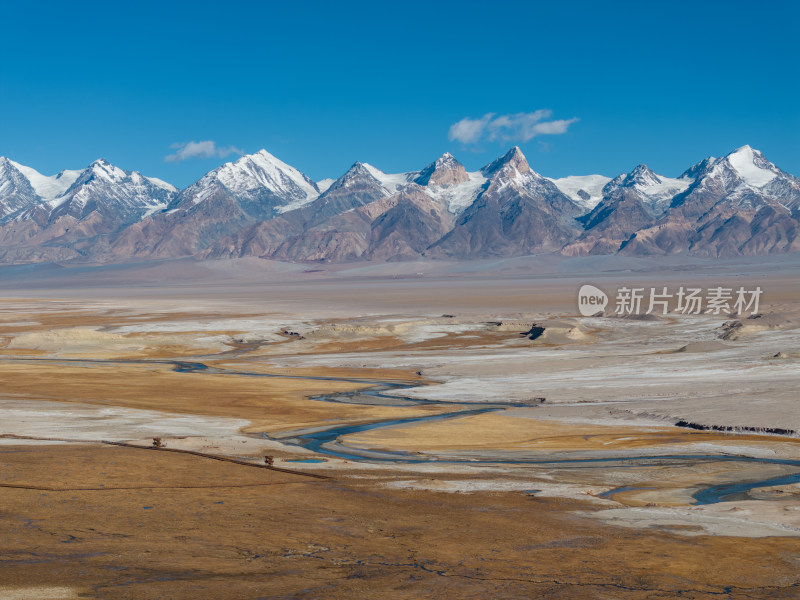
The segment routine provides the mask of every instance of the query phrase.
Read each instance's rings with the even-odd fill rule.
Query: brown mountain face
[[[634,190],[623,188],[614,191],[613,195],[605,199],[588,214],[578,220],[584,224],[584,230],[577,240],[569,243],[563,248],[562,253],[569,256],[576,256],[594,254],[612,254],[618,251],[622,243],[629,239],[632,232],[653,224],[654,218],[645,207],[638,193]]]
[[[453,215],[448,212],[445,207],[432,200],[420,186],[412,184],[398,194],[395,205],[378,216],[372,223],[366,256],[373,260],[401,260],[418,258],[453,227]]]
[[[223,188],[217,188],[211,190],[203,202],[183,208],[150,216],[128,228],[115,237],[111,244],[112,250],[116,257],[131,256],[157,259],[191,256],[201,252],[221,238],[236,232],[249,225],[260,221],[248,213],[231,193]]]
[[[305,211],[306,222],[311,226],[318,225],[327,219],[378,200],[391,196],[392,192],[383,186],[380,182],[363,163],[357,162],[341,177],[332,184],[313,204],[309,205]]]
[[[440,204],[426,194],[421,186],[410,184],[396,194],[334,216],[309,226],[302,209],[248,228],[233,237],[225,239],[207,255],[208,257],[255,256],[286,260],[343,262],[362,259],[379,260],[400,260],[419,257],[431,244],[439,239],[452,226],[452,215]]]
[[[414,181],[421,186],[434,186],[453,185],[464,183],[470,179],[464,166],[460,163],[449,153],[445,153],[444,155],[426,167]]]
[[[562,253],[570,256],[593,254],[612,254],[617,252],[623,244],[629,240],[633,232],[649,227],[655,223],[668,207],[673,198],[689,186],[691,178],[687,176],[674,180],[657,175],[645,165],[639,165],[631,173],[620,175],[604,186],[602,199],[590,212],[577,219],[582,223],[584,230],[577,240],[566,245]]]

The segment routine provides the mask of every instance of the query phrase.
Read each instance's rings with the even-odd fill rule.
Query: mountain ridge
[[[709,258],[800,251],[800,179],[779,169],[759,151],[745,145],[719,158],[704,158],[674,179],[654,172],[643,163],[613,178],[597,175],[547,178],[534,171],[518,146],[476,171],[470,172],[448,151],[418,171],[389,174],[367,163],[355,162],[339,179],[316,181],[264,150],[221,165],[182,190],[156,178],[124,170],[100,158],[85,168],[49,176],[0,156],[0,263],[56,262],[101,263],[192,257],[199,259],[254,256],[303,262],[386,261],[425,258],[470,259],[544,253],[653,256],[685,253]]]

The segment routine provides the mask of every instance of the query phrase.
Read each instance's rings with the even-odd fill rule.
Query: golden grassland
[[[269,433],[340,423],[355,423],[400,417],[434,414],[444,409],[435,406],[411,407],[360,406],[337,403],[326,403],[310,400],[309,395],[364,389],[370,384],[311,379],[239,377],[221,374],[176,373],[167,365],[73,363],[49,362],[0,362],[0,387],[5,397],[80,403],[244,419],[251,421],[247,431],[265,431]],[[396,370],[384,373],[370,371],[369,377],[391,379],[398,374]]]
[[[800,543],[796,539],[701,537],[688,538],[661,531],[635,531],[599,524],[571,513],[580,503],[501,493],[474,495],[376,489],[363,481],[349,479],[317,480],[187,456],[127,448],[71,445],[63,446],[4,446],[0,452],[0,484],[58,489],[0,488],[0,537],[3,541],[0,591],[67,585],[75,595],[108,598],[209,598],[228,599],[270,597],[317,598],[613,598],[617,599],[688,598],[797,598],[796,576]]]
[[[456,420],[416,423],[412,426],[399,426],[350,434],[344,438],[349,445],[358,447],[428,452],[460,450],[535,450],[544,452],[561,451],[608,451],[638,449],[657,447],[678,447],[689,444],[720,442],[732,446],[748,446],[755,443],[783,445],[788,444],[800,445],[800,439],[778,439],[774,437],[752,435],[742,436],[678,429],[674,427],[640,427],[566,423],[507,415],[502,413],[485,413],[463,417]]]

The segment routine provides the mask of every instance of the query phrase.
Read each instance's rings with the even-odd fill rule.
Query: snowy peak
[[[114,185],[121,184],[128,177],[128,173],[110,163],[106,160],[101,158],[94,161],[83,171],[82,171],[69,189],[89,185]]]
[[[110,198],[116,197],[121,198],[131,194],[142,197],[151,196],[160,198],[177,193],[177,188],[157,178],[149,178],[136,171],[126,171],[101,158],[94,161],[83,171],[72,172],[77,174],[70,185],[58,195],[46,199],[55,205],[72,198],[82,190],[93,190],[98,194],[108,193]],[[70,175],[65,176],[65,171],[52,178],[58,181],[62,180],[64,184],[70,180]],[[152,205],[154,204],[145,200],[143,204]]]
[[[617,184],[621,187],[634,189],[645,196],[658,201],[670,198],[687,189],[692,182],[689,178],[684,177],[678,178],[671,178],[655,173],[642,163],[625,176],[621,176],[610,182],[609,186]]]
[[[315,200],[320,194],[317,184],[303,173],[262,149],[256,153],[242,156],[236,161],[226,163],[209,173],[183,191],[170,206],[170,210],[190,209],[214,196],[224,202],[229,200],[239,204],[250,215],[273,216],[277,212],[299,208]],[[207,209],[214,213],[214,207]]]
[[[70,172],[77,173],[72,182],[59,196],[65,196],[76,189],[85,186],[92,186],[100,188],[111,186],[133,186],[147,188],[153,187],[161,189],[166,192],[173,193],[177,192],[177,188],[159,179],[147,177],[136,171],[126,171],[101,158],[94,161],[83,171]],[[64,171],[55,176],[55,180],[69,180],[68,172]]]
[[[332,178],[324,178],[316,182],[317,188],[321,194],[328,190],[331,186],[336,180]]]
[[[645,188],[662,184],[662,179],[644,164],[640,164],[624,178],[621,184],[624,187],[635,187]]]
[[[232,163],[227,163],[214,172],[216,180],[232,192],[241,192],[245,193],[258,187],[266,188],[275,195],[290,201],[310,201],[317,197],[319,193],[316,183],[298,170],[280,160],[262,148],[258,153],[244,156]]]
[[[482,169],[487,178],[499,173],[506,175],[516,172],[520,174],[525,174],[532,171],[526,158],[519,147],[515,146],[502,157],[494,161]]]
[[[330,187],[346,187],[354,182],[357,182],[363,180],[373,181],[379,183],[378,179],[372,174],[373,169],[368,169],[365,164],[357,161]]]
[[[367,185],[376,185],[381,187],[385,191],[387,195],[396,193],[402,187],[412,182],[419,173],[417,172],[393,174],[386,173],[368,163],[356,162],[349,168],[347,172],[334,182],[330,187],[328,192],[344,188]]]
[[[552,186],[552,184],[533,171],[519,147],[514,147],[503,156],[483,168],[480,173],[490,181],[487,189],[491,189],[498,193],[509,187],[520,190],[534,184],[534,186],[543,182]]]
[[[15,164],[11,160],[4,156],[0,156],[0,176],[7,176],[7,172],[11,170],[16,170]]]
[[[105,219],[116,220],[123,223],[131,223],[154,211],[164,208],[177,193],[177,189],[161,180],[148,178],[135,171],[126,171],[103,159],[97,159],[77,175],[72,184],[62,193],[46,201],[45,208],[51,211],[49,220],[68,215],[76,219],[81,219],[98,210]],[[25,219],[24,213],[20,218]]]
[[[671,178],[657,174],[644,164],[640,164],[629,173],[620,175],[607,183],[602,189],[603,201],[604,205],[618,201],[622,197],[638,198],[649,213],[655,216],[665,212],[675,196],[685,191],[694,181],[685,174],[678,178]]]
[[[359,162],[355,162],[344,174],[328,186],[326,193],[330,194],[334,192],[343,192],[349,189],[368,187],[382,188],[381,184],[378,178],[373,173],[378,169],[369,168],[363,163]],[[388,194],[388,190],[382,190]]]
[[[0,157],[0,218],[19,210],[35,204],[39,201],[39,197],[28,179],[16,166],[13,162],[4,157]]]
[[[713,156],[704,159],[691,167],[681,174],[680,179],[686,179],[697,180],[709,172],[713,167],[717,159]]]
[[[103,174],[109,177],[113,177],[124,178],[126,172],[117,167],[104,158],[98,158],[89,165],[86,169]]]
[[[722,181],[725,186],[731,190],[739,186],[745,186],[749,188],[758,189],[772,182],[777,177],[790,177],[772,163],[759,151],[748,145],[744,145],[722,158],[709,157],[697,163],[681,175],[681,179],[687,179],[696,180],[701,183],[706,179]]]
[[[432,186],[451,185],[463,183],[469,181],[469,177],[463,165],[459,162],[448,152],[423,169],[420,174],[413,182],[423,186]]]
[[[747,185],[754,188],[762,188],[773,180],[780,172],[775,166],[764,157],[762,153],[752,148],[748,145],[745,145],[728,154],[724,159],[730,167],[744,182]]]
[[[699,198],[706,202],[713,198],[722,205],[745,210],[755,210],[764,206],[781,206],[791,211],[800,208],[800,180],[781,170],[764,157],[762,153],[746,145],[739,148],[724,157],[716,159],[709,159],[691,169],[697,171],[696,180],[689,199],[697,203]],[[685,204],[686,200],[682,198],[680,204]]]

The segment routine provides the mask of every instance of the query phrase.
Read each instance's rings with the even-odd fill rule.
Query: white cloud
[[[578,121],[577,117],[569,119],[555,120],[548,120],[552,115],[552,111],[548,109],[542,109],[527,113],[518,113],[498,116],[494,113],[489,113],[478,119],[466,117],[450,126],[448,136],[451,141],[458,141],[465,144],[473,144],[482,140],[512,142],[526,142],[539,135],[556,135],[565,133],[570,125]]]
[[[197,142],[193,141],[185,143],[175,143],[169,147],[178,150],[173,154],[166,155],[164,160],[168,162],[177,162],[194,158],[208,158],[216,156],[223,158],[231,154],[243,155],[244,151],[233,146],[221,147],[217,147],[214,141],[209,140]]]
[[[480,139],[489,123],[494,116],[494,113],[489,113],[478,119],[473,119],[466,117],[452,125],[449,130],[448,137],[451,141],[456,140],[466,144],[476,142]]]

